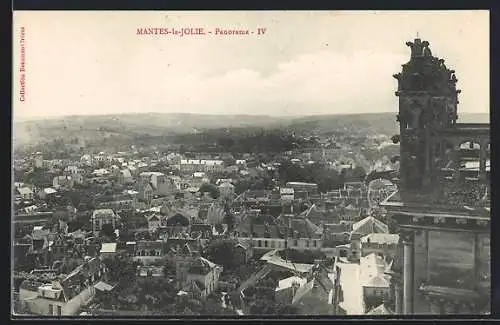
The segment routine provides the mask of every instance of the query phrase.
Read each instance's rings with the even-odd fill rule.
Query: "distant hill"
[[[370,114],[365,114],[326,115],[316,116],[310,116],[293,119],[288,126],[289,129],[299,133],[311,133],[322,134],[339,131],[353,133],[375,133],[390,134],[396,132],[398,128],[398,126],[395,113],[376,113]]]
[[[94,142],[100,139],[112,137],[121,141],[129,142],[138,136],[150,136],[161,137],[179,134],[200,133],[206,130],[226,128],[228,129],[255,128],[275,129],[279,128],[300,133],[328,134],[330,132],[337,132],[362,133],[369,134],[374,133],[391,135],[396,133],[398,129],[395,112],[388,113],[306,116],[304,117],[281,117],[261,115],[227,115],[175,114],[149,113],[114,115],[72,116],[39,120],[31,120],[14,122],[14,145],[41,143],[61,139],[66,139],[78,137],[88,143]],[[461,114],[459,121],[465,123],[489,123],[489,114]]]
[[[366,134],[372,133],[393,135],[398,132],[399,126],[396,120],[397,112],[389,112],[385,113],[373,113],[355,114],[309,116],[292,119],[290,124],[287,125],[289,129],[299,132],[308,132],[322,134],[332,131],[339,131],[343,130],[352,133],[360,132]],[[488,113],[480,114],[460,113],[458,123],[489,123],[490,119]]]
[[[230,127],[242,127],[279,125],[283,119],[274,117],[258,115],[211,115],[145,113],[141,114],[105,115],[81,116],[71,116],[38,120],[29,120],[14,122],[14,142],[19,145],[37,142],[51,141],[56,138],[64,138],[77,136],[91,142],[95,138],[110,137],[108,136],[129,138],[139,135],[165,136],[177,134],[192,133],[197,133],[207,129],[212,129]]]

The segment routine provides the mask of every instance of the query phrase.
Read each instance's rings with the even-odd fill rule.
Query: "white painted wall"
[[[90,286],[68,302],[57,301],[50,299],[39,297],[37,292],[24,289],[20,289],[19,298],[22,305],[27,305],[29,311],[36,315],[59,316],[57,313],[57,306],[61,306],[61,316],[70,316],[77,315],[83,304],[95,295],[95,287]],[[49,305],[53,305],[53,314],[49,313],[50,309]]]

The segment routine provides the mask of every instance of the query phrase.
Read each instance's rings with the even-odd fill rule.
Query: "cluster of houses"
[[[389,315],[394,309],[394,289],[391,283],[390,271],[401,268],[401,248],[398,234],[390,234],[387,225],[371,216],[356,223],[339,227],[338,240],[335,245],[327,245],[325,238],[334,236],[331,227],[316,227],[307,219],[297,222],[290,220],[290,229],[281,229],[279,225],[274,225],[275,230],[263,230],[274,228],[270,226],[253,228],[255,237],[244,233],[247,237],[238,237],[256,252],[263,252],[267,265],[255,274],[253,279],[248,281],[254,283],[270,274],[273,270],[278,271],[287,270],[294,274],[280,279],[276,291],[276,300],[285,304],[292,304],[304,309],[303,314],[356,314],[375,313],[385,310]],[[289,260],[285,260],[276,253],[290,249],[312,254],[322,252],[326,259],[316,263],[323,271],[323,279],[311,278],[310,270],[314,264],[302,264]],[[250,283],[241,288],[243,297]],[[327,260],[334,261],[328,268],[324,265]],[[266,231],[265,236],[258,232],[262,230]],[[295,234],[291,235],[280,235],[286,232]]]
[[[222,267],[213,263],[202,256],[200,251],[218,234],[213,232],[213,227],[206,224],[192,224],[189,219],[179,214],[173,215],[165,228],[166,236],[161,239],[128,241],[121,240],[119,234],[116,240],[111,242],[106,238],[100,237],[99,230],[106,224],[116,227],[120,221],[120,216],[110,209],[102,209],[93,211],[92,218],[93,231],[85,232],[80,230],[70,233],[63,223],[53,228],[38,226],[33,228],[32,233],[15,244],[15,256],[20,258],[15,262],[21,264],[33,259],[35,263],[28,276],[19,284],[17,295],[17,305],[20,310],[28,314],[61,316],[70,315],[78,315],[83,310],[90,310],[96,293],[113,290],[116,284],[110,281],[104,260],[126,255],[132,261],[139,262],[137,277],[165,276],[165,261],[170,260],[174,266],[170,272],[174,274],[179,295],[190,294],[203,299],[217,288]]]
[[[108,282],[103,261],[125,253],[133,261],[140,262],[137,272],[138,277],[164,276],[166,260],[170,259],[179,295],[192,295],[203,298],[218,289],[223,268],[204,258],[201,252],[212,240],[224,238],[235,242],[234,257],[242,265],[263,254],[269,267],[247,280],[262,278],[274,270],[303,269],[288,278],[280,279],[276,292],[276,301],[299,306],[304,314],[336,314],[351,311],[342,307],[343,293],[349,289],[343,284],[342,265],[357,265],[359,279],[369,279],[360,284],[365,300],[389,295],[386,276],[368,272],[364,269],[382,270],[382,263],[397,263],[399,236],[390,234],[387,226],[369,214],[369,188],[362,182],[346,183],[343,189],[321,194],[316,183],[291,182],[272,190],[248,190],[240,195],[235,195],[235,181],[231,178],[218,178],[210,187],[218,192],[217,197],[201,190],[217,175],[229,171],[245,176],[258,177],[259,173],[276,170],[274,163],[248,167],[251,156],[236,160],[230,166],[221,159],[200,156],[192,159],[173,153],[161,158],[137,159],[126,153],[108,154],[102,153],[83,155],[79,161],[46,160],[38,153],[32,158],[33,168],[47,168],[54,173],[52,186],[40,188],[19,182],[15,184],[15,201],[24,208],[16,210],[14,223],[24,230],[15,241],[16,263],[26,264],[28,260],[36,261],[29,280],[25,280],[19,288],[18,301],[27,313],[45,315],[75,315],[91,304],[96,292],[113,290],[115,284]],[[95,195],[95,205],[92,209],[88,231],[68,229],[69,218],[53,218],[57,213],[46,204],[58,200],[74,188],[91,188],[104,189],[111,193]],[[302,266],[269,255],[285,249],[320,252],[335,263],[327,266],[324,261]],[[120,234],[129,212],[143,216],[146,229],[124,229],[136,231],[134,239],[123,239]],[[71,206],[57,207],[68,216],[76,215],[77,209]],[[116,240],[103,237],[105,227],[115,230]],[[169,167],[161,172],[154,167],[165,162]],[[145,237],[140,234],[140,230],[149,234]],[[374,306],[380,311],[386,307]]]

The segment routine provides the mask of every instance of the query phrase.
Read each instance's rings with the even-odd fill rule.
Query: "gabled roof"
[[[359,277],[361,286],[369,287],[390,288],[390,275],[386,274],[387,269],[388,271],[388,266],[384,258],[374,253],[372,253],[360,259],[360,273]]]
[[[316,287],[321,290],[320,292],[325,295],[329,296],[333,288],[333,284],[328,276],[329,275],[323,271],[325,270],[320,270],[315,273],[310,281],[298,289],[297,292],[292,301],[292,305],[298,303],[306,297],[307,297],[310,292]]]
[[[210,261],[200,256],[196,258],[195,258],[191,264],[189,270],[190,273],[206,275],[207,274],[213,269],[218,266],[217,265]]]
[[[268,263],[288,270],[294,272],[304,274],[309,273],[313,266],[312,264],[297,263],[293,263],[285,261],[279,257],[270,257],[267,261]]]
[[[67,301],[71,299],[76,295],[80,293],[76,291],[76,289],[80,283],[81,275],[88,277],[95,273],[99,270],[101,263],[98,258],[93,258],[80,265],[76,268],[68,275],[63,277],[59,282],[62,288],[64,296],[64,300]]]
[[[392,315],[395,313],[385,306],[385,304],[382,304],[374,308],[367,313],[367,315]]]
[[[389,231],[388,226],[384,223],[380,221],[372,216],[369,216],[358,222],[353,225],[353,229],[352,233],[361,234],[384,233],[386,234],[390,232]]]
[[[305,218],[305,222],[309,232],[312,233],[317,234],[321,234],[323,233],[323,229],[312,222],[307,218],[306,220]]]
[[[98,283],[94,285],[94,288],[100,291],[111,291],[114,287],[102,281],[99,281]]]
[[[155,213],[151,214],[151,215],[147,217],[148,221],[153,222],[162,220],[166,218],[166,217],[162,216],[164,215],[160,215],[158,214]]]
[[[234,247],[237,248],[235,247],[240,247],[244,249],[245,250],[249,249],[251,247],[249,243],[244,241],[238,241],[235,245]]]
[[[302,216],[309,218],[321,218],[325,217],[325,213],[319,209],[316,205],[317,204],[313,204],[310,208],[300,214]]]

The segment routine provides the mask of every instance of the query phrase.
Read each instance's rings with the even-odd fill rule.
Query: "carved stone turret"
[[[401,167],[401,188],[402,192],[420,191],[427,186],[431,186],[433,182],[434,165],[437,144],[432,141],[433,135],[440,130],[456,124],[457,115],[458,91],[456,87],[456,80],[455,71],[447,68],[444,60],[433,56],[429,46],[429,42],[417,38],[412,42],[405,43],[411,50],[410,61],[403,65],[402,71],[392,76],[398,81],[398,88],[396,95],[399,99],[399,112],[396,118],[400,125]]]

